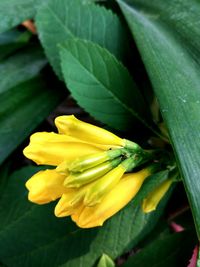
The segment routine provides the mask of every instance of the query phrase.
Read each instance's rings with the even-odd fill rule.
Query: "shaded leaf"
[[[200,80],[200,63],[199,59],[200,53],[200,42],[199,21],[200,3],[194,0],[190,1],[185,0],[181,1],[176,0],[164,1],[155,0],[150,2],[147,0],[140,1],[136,0],[132,1],[127,1],[117,0],[126,18],[141,54],[148,72],[156,94],[160,103],[162,113],[166,123],[174,149],[190,202],[198,234],[200,237],[200,200],[199,202],[200,188],[199,178],[200,170],[199,160],[200,148],[199,144],[200,134],[200,92],[199,88]]]
[[[46,60],[40,50],[35,49],[30,49],[30,50],[16,55],[0,63],[0,163],[2,163],[7,156],[25,139],[38,124],[42,122],[59,102],[62,95],[60,90],[55,91],[50,88],[48,88],[43,78],[39,77],[35,78],[38,74],[42,67],[46,64]]]
[[[165,236],[161,236],[161,237],[154,241],[149,245],[133,256],[131,256],[121,267],[149,267],[149,266],[154,267],[154,266],[159,267],[169,267],[186,266],[194,245],[195,243],[195,237],[189,232],[184,232],[178,233]]]
[[[0,63],[0,95],[4,92],[9,90],[20,83],[32,78],[35,77],[46,64],[46,60],[41,50],[35,47],[31,48],[23,51],[23,53],[19,53],[12,56],[5,60]]]
[[[29,40],[31,36],[32,35],[28,32],[20,33],[22,32],[15,30],[11,30],[13,31],[10,31],[0,34],[0,49],[1,53],[0,54],[0,60],[1,60],[18,49],[26,45]]]
[[[110,11],[101,6],[97,6],[93,3],[88,5],[88,1],[82,0],[68,0],[64,1],[60,0],[51,0],[39,10],[36,19],[37,28],[39,32],[39,37],[45,49],[45,51],[54,70],[61,79],[62,77],[59,54],[58,44],[65,42],[70,38],[77,37],[90,40],[108,49],[112,53],[121,59],[123,59],[126,52],[127,44],[126,35],[117,16]]]
[[[0,200],[0,261],[10,267],[20,267],[51,266],[79,267],[83,266],[92,267],[103,253],[110,255],[113,259],[122,254],[124,251],[129,249],[136,244],[153,228],[163,210],[163,206],[153,214],[144,215],[139,207],[134,208],[131,203],[111,219],[106,222],[104,226],[91,229],[80,229],[68,218],[57,219],[53,214],[53,210],[54,204],[44,205],[36,205],[27,201],[27,192],[24,185],[25,181],[34,173],[40,169],[37,167],[26,167],[14,173],[8,180],[7,186]]]
[[[144,116],[146,108],[141,94],[131,77],[127,69],[112,55],[108,51],[101,47],[88,41],[84,41],[79,39],[70,39],[65,45],[61,46],[61,62],[63,74],[67,85],[74,98],[78,101],[78,103],[97,119],[117,129],[124,130],[131,127],[135,120]]]

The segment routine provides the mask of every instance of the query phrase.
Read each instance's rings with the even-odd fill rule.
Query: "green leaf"
[[[0,33],[4,32],[21,23],[27,19],[30,19],[34,17],[36,10],[37,5],[46,0],[1,0],[0,3]]]
[[[115,263],[113,261],[108,255],[104,254],[103,254],[100,259],[99,263],[98,263],[97,267],[115,267]]]
[[[1,166],[0,167],[0,199],[2,195],[7,184],[7,179],[9,175],[10,163],[11,162],[7,162]]]
[[[36,22],[39,33],[39,37],[45,49],[45,51],[54,70],[56,72],[60,79],[62,79],[58,46],[59,43],[62,43],[73,37],[77,37],[90,40],[106,48],[118,58],[123,59],[127,49],[127,42],[126,35],[120,22],[116,15],[114,15],[111,11],[107,10],[103,7],[92,4],[87,5],[87,1],[83,0],[65,0],[67,1],[59,0],[51,0],[40,9],[36,17]]]
[[[155,0],[150,2],[147,0],[141,0],[127,1],[117,0],[126,18],[142,57],[161,107],[161,111],[170,134],[171,140],[177,159],[194,216],[197,231],[200,238],[200,203],[199,199],[200,193],[199,177],[200,173],[199,157],[200,151],[199,143],[200,137],[200,125],[199,121],[200,113],[200,92],[199,88],[200,80],[200,39],[199,22],[200,2],[192,0],[190,1],[185,0],[181,1],[175,0],[163,1]]]
[[[18,49],[26,45],[29,40],[31,36],[32,35],[28,32],[21,33],[21,32],[17,30],[13,30],[11,31],[10,31],[0,34],[0,51],[1,49],[0,60],[1,60],[5,58],[9,55],[14,52]]]
[[[54,203],[47,205],[36,205],[27,201],[27,192],[24,185],[25,181],[34,173],[41,169],[37,167],[26,167],[14,173],[8,180],[7,186],[0,200],[0,261],[10,267],[26,267],[44,266],[55,267],[59,266],[72,267],[79,267],[83,266],[92,267],[99,258],[105,253],[114,259],[137,244],[145,235],[149,233],[156,223],[163,210],[163,206],[158,209],[155,213],[145,215],[138,206],[134,207],[131,203],[124,209],[107,221],[104,226],[91,229],[83,229],[76,227],[74,223],[68,218],[57,219],[53,214]]]
[[[151,175],[147,178],[142,186],[142,187],[137,194],[133,201],[133,203],[135,206],[140,205],[143,199],[148,196],[149,193],[153,191],[163,182],[169,177],[169,171],[167,170],[165,170]]]
[[[0,63],[0,95],[4,92],[9,90],[20,83],[30,79],[36,76],[39,72],[46,64],[46,60],[41,50],[35,47],[32,47],[32,48],[24,50],[23,49],[23,53],[19,53],[5,60]]]
[[[145,105],[141,94],[135,84],[126,68],[112,55],[108,51],[93,43],[77,39],[70,39],[65,45],[61,46],[61,65],[65,81],[74,98],[78,101],[78,103],[97,119],[117,129],[124,130],[130,129],[135,119],[138,118],[143,117],[145,113],[144,109]]]
[[[18,54],[1,63],[0,66],[0,163],[2,163],[9,154],[26,138],[37,125],[43,121],[58,103],[62,95],[60,91],[56,91],[49,88],[42,77],[36,77],[39,72],[46,62],[41,51],[31,49],[30,51]]]
[[[168,267],[187,266],[195,243],[195,239],[194,235],[190,232],[184,231],[186,232],[172,234],[170,235],[160,237],[156,240],[146,247],[142,248],[142,250],[138,253],[133,256],[128,258],[127,262],[123,263],[122,267],[150,267],[148,266],[155,267],[153,266],[160,267]]]

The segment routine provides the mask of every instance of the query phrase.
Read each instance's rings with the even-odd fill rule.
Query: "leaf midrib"
[[[64,47],[62,45],[61,48],[71,55],[76,61],[76,63],[80,64],[80,65],[88,74],[93,80],[97,81],[97,85],[98,84],[104,88],[104,89],[110,96],[112,98],[122,106],[126,110],[138,119],[144,123],[144,120],[141,119],[139,115],[126,105],[113,93],[113,91],[108,90],[108,89],[104,84],[103,82],[98,79],[95,75],[91,75],[93,74],[78,60],[78,57],[77,57]],[[63,66],[63,63],[62,64]],[[72,93],[73,95],[73,92]]]

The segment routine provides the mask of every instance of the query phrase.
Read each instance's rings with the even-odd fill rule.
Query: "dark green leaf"
[[[46,61],[41,51],[30,49],[32,50],[10,57],[7,61],[0,63],[0,163],[2,163],[7,156],[28,136],[31,132],[52,110],[59,102],[61,95],[60,91],[56,91],[49,88],[41,77],[30,79],[37,75],[46,62]]]
[[[200,92],[199,88],[200,80],[200,37],[199,24],[200,2],[195,0],[187,1],[172,0],[166,1],[154,0],[150,2],[147,0],[142,0],[126,1],[118,0],[121,8],[128,22],[147,69],[156,94],[160,103],[162,113],[169,131],[171,139],[186,189],[192,209],[198,234],[200,237],[200,203],[199,199],[200,193],[200,185],[199,181],[200,169],[199,160],[200,148],[199,144],[200,136]]]
[[[63,74],[67,85],[73,96],[78,102],[83,107],[97,119],[117,129],[124,130],[130,129],[134,119],[139,118],[144,116],[145,105],[141,94],[135,84],[126,68],[122,64],[118,62],[116,58],[103,48],[91,42],[75,39],[70,39],[65,45],[61,46],[61,62]]]
[[[138,253],[128,259],[126,263],[121,266],[124,267],[133,267],[131,266],[138,267],[168,267],[187,266],[195,244],[195,240],[194,235],[189,232],[183,232],[181,233],[177,233],[165,236],[161,236],[161,237],[154,241],[148,246],[144,248]]]
[[[31,36],[32,35],[28,32],[20,33],[22,32],[15,30],[11,30],[13,31],[10,31],[0,34],[0,49],[1,53],[0,54],[0,60],[1,60],[18,49],[26,45],[29,40]]]
[[[93,4],[89,4],[89,6],[85,0],[65,0],[67,1],[59,0],[51,0],[40,9],[36,18],[36,22],[39,33],[39,37],[45,49],[46,53],[53,68],[61,79],[62,75],[60,67],[59,51],[57,45],[64,42],[71,37],[77,37],[90,40],[106,48],[120,59],[123,59],[126,52],[127,44],[126,36],[118,18],[111,11],[107,10],[103,7]]]
[[[9,90],[20,83],[32,78],[36,76],[39,72],[45,65],[46,64],[46,60],[41,50],[37,48],[31,48],[33,49],[24,50],[23,53],[19,53],[5,60],[0,63],[0,95],[4,92]]]
[[[0,167],[0,199],[2,195],[5,187],[6,187],[9,174],[10,163],[8,162],[6,163],[1,166]]]
[[[73,222],[68,218],[58,219],[53,214],[54,205],[37,205],[29,203],[27,199],[27,192],[24,185],[25,181],[35,172],[39,170],[39,168],[28,167],[14,173],[8,180],[7,186],[0,200],[0,260],[9,267],[26,267],[44,266],[55,267],[59,266],[72,267],[79,267],[83,266],[92,267],[97,260],[105,253],[114,259],[136,244],[150,231],[157,221],[163,209],[163,205],[153,214],[145,215],[139,207],[134,208],[131,203],[124,209],[104,224],[104,226],[91,229],[83,229],[77,228]]]

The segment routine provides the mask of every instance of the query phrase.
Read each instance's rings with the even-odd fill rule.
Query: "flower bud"
[[[72,173],[65,179],[64,184],[66,187],[71,188],[77,188],[95,180],[99,178],[118,165],[121,161],[120,157],[119,159],[118,157],[116,160],[110,161],[105,162],[99,165],[89,169],[81,173]]]
[[[26,183],[26,186],[29,191],[29,193],[28,197],[30,201],[39,204],[43,204],[48,203],[60,197],[64,193],[68,191],[63,185],[63,182],[66,177],[57,173],[55,170],[44,170],[46,171],[41,171],[32,176]]]
[[[71,115],[67,115],[69,116],[61,116],[56,118],[55,121],[56,127],[57,127],[60,134],[64,134],[75,137],[82,140],[86,140],[87,142],[91,142],[99,144],[114,146],[124,146],[124,140],[110,132],[104,129],[85,122],[78,120],[75,116]]]
[[[104,197],[100,203],[92,207],[87,207],[83,208],[80,212],[72,215],[72,219],[77,223],[77,225],[83,228],[88,228],[92,227],[101,226],[104,222],[106,220],[112,216],[120,210],[126,205],[130,202],[140,189],[145,179],[151,174],[153,170],[150,166],[138,172],[132,173],[124,174],[122,178],[118,184]]]
[[[163,182],[154,190],[143,200],[142,207],[144,213],[148,213],[156,209],[156,208],[160,201],[164,196],[167,192],[173,182],[173,179],[167,179],[167,180]]]
[[[101,202],[103,196],[109,192],[119,181],[128,168],[133,164],[134,160],[133,158],[131,158],[124,160],[122,163],[99,179],[89,188],[84,199],[84,204],[87,206],[91,206],[95,205],[100,202]]]
[[[107,151],[98,153],[97,153],[87,156],[80,157],[70,163],[69,162],[67,167],[69,171],[76,172],[81,172],[96,166],[102,163],[120,156],[122,154],[122,150],[120,149],[115,149]]]
[[[55,210],[54,212],[57,217],[62,217],[70,215],[76,212],[80,209],[79,208],[83,206],[82,202],[87,190],[89,185],[86,186],[77,190],[71,189],[67,189],[70,190],[66,193],[62,195],[55,208]]]
[[[99,148],[94,145],[81,142],[75,141],[76,139],[68,136],[55,134],[56,133],[50,133],[42,132],[40,133],[36,133],[31,136],[29,145],[25,148],[23,152],[26,157],[32,160],[38,164],[52,165],[54,166],[58,165],[65,160],[71,161],[76,159],[77,157],[89,155],[95,153],[103,152],[103,150]]]

